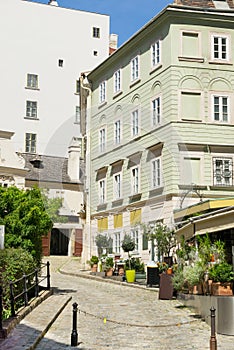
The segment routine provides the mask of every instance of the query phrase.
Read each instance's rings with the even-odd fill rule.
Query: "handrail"
[[[29,292],[33,289],[35,290],[34,295],[38,298],[40,285],[43,281],[47,280],[46,289],[50,291],[50,264],[48,260],[46,263],[41,263],[41,269],[36,269],[32,272],[26,275],[25,274],[19,279],[13,281],[9,281],[10,294],[11,316],[16,316],[16,310],[15,312],[16,305],[16,301],[23,297],[24,299],[24,307],[28,306],[29,300]],[[3,307],[3,297],[2,293],[3,289],[0,285],[0,332],[2,329]],[[22,289],[18,294],[14,296],[16,287],[21,282],[23,282]],[[46,268],[46,272],[44,275],[40,273],[40,277],[38,272],[42,272],[43,268]]]

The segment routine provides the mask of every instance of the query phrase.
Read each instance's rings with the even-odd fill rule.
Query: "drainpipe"
[[[80,81],[82,89],[87,90],[88,94],[86,100],[86,124],[85,133],[86,139],[85,162],[86,171],[85,174],[86,179],[85,182],[85,193],[84,193],[86,204],[86,218],[84,230],[84,236],[88,238],[84,241],[88,246],[83,248],[86,250],[86,254],[85,261],[90,259],[92,251],[91,246],[92,246],[91,227],[91,213],[90,209],[91,205],[90,180],[91,171],[90,152],[90,135],[91,105],[91,86],[85,74],[83,73]]]

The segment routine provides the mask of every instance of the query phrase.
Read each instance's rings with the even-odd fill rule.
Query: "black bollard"
[[[210,346],[210,350],[217,350],[217,344],[215,328],[215,313],[216,309],[213,307],[212,306],[210,310],[211,312],[211,329]]]
[[[76,346],[78,345],[78,341],[77,324],[77,309],[78,305],[75,301],[75,303],[73,303],[73,327],[71,335],[71,346]]]

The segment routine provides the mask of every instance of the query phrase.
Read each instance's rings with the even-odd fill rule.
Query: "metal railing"
[[[26,275],[24,274],[21,278],[14,281],[9,282],[10,295],[11,317],[16,316],[16,302],[23,298],[23,304],[25,308],[29,303],[29,297],[33,295],[32,293],[34,288],[34,297],[38,297],[41,284],[44,281],[46,281],[46,285],[45,289],[50,291],[50,263],[49,262],[45,263],[41,263],[41,269],[36,269],[32,272]],[[3,290],[0,285],[0,330],[2,330],[3,302]],[[17,295],[14,294],[17,289],[19,291]],[[44,269],[47,271],[43,274]],[[22,288],[19,287],[22,285]]]

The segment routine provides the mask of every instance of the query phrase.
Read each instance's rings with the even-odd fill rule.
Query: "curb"
[[[59,309],[50,321],[46,326],[41,332],[39,336],[38,336],[34,342],[30,347],[26,348],[26,350],[34,350],[39,343],[48,331],[52,325],[64,309],[71,300],[72,298],[72,296],[71,296],[67,298],[67,299],[64,303]]]
[[[68,275],[78,277],[94,280],[101,282],[108,283],[117,284],[125,287],[142,289],[146,291],[155,292],[157,292],[158,294],[159,289],[158,287],[152,288],[154,287],[150,287],[134,284],[135,283],[130,283],[119,281],[109,278],[105,278],[94,275],[91,275],[85,274],[81,272],[74,273],[65,271],[66,270],[59,269],[59,272],[64,275]]]
[[[30,301],[29,305],[20,310],[16,316],[9,319],[5,321],[3,321],[3,324],[2,337],[0,337],[0,343],[4,340],[15,327],[18,324],[31,312],[40,304],[53,294],[53,290],[52,289],[48,291],[41,291],[39,297],[35,298]]]

